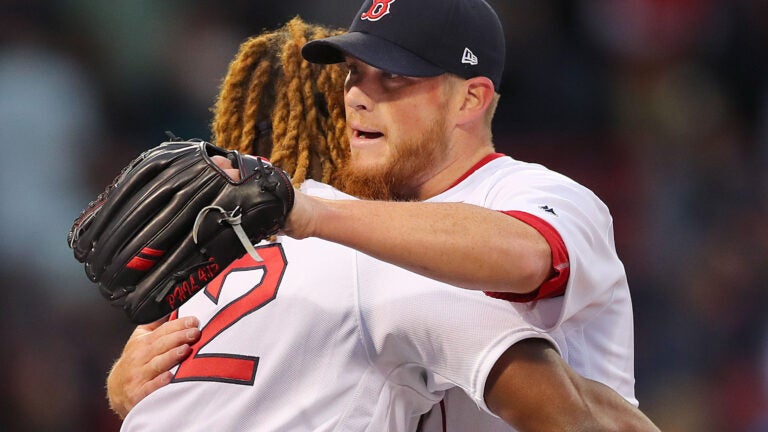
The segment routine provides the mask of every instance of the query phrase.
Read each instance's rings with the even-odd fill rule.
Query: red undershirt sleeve
[[[541,299],[557,297],[564,294],[570,273],[569,258],[567,249],[560,235],[554,227],[542,219],[532,214],[520,211],[501,211],[506,214],[524,222],[536,229],[546,240],[550,247],[552,255],[552,276],[537,289],[527,294],[521,294],[505,292],[484,292],[488,296],[515,302],[528,302]]]

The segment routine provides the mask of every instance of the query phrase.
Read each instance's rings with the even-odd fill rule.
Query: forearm
[[[287,234],[300,237],[313,236],[345,245],[377,258],[405,268],[428,277],[465,288],[489,291],[527,293],[536,289],[549,275],[551,267],[551,252],[545,239],[532,227],[514,218],[499,212],[468,204],[454,203],[410,203],[398,202],[321,200],[310,197],[310,208],[300,208],[298,212],[311,212],[312,223],[303,226],[299,232],[291,232],[290,219]]]
[[[659,432],[658,427],[653,424],[650,419],[637,408],[621,397],[611,389],[601,383],[583,378],[571,370],[572,380],[581,400],[585,401],[584,405],[589,407],[589,412],[594,416],[595,422],[602,429],[574,429],[578,431],[597,430],[639,432]]]

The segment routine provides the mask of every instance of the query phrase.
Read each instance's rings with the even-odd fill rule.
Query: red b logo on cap
[[[365,20],[374,21],[378,20],[390,12],[390,6],[395,0],[373,0],[372,4],[368,11],[361,15],[361,19]]]

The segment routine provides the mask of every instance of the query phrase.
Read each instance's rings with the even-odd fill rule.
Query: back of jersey
[[[175,375],[171,383],[148,396],[133,408],[123,424],[123,431],[183,430],[188,431],[229,431],[252,430],[277,432],[296,431],[413,431],[419,418],[442,394],[397,395],[397,405],[382,391],[390,377],[377,366],[377,356],[402,358],[401,344],[388,345],[384,353],[374,353],[362,342],[368,339],[359,304],[359,253],[337,244],[312,238],[302,240],[280,237],[277,243],[257,245],[256,249],[263,261],[257,262],[247,255],[232,264],[179,310],[179,316],[196,316],[200,321],[202,335],[190,356],[172,371]],[[338,199],[338,192],[309,180],[302,189],[318,196]],[[401,377],[409,381],[423,379],[405,372]],[[401,413],[392,407],[407,407]]]
[[[200,319],[202,335],[193,352],[175,371],[173,382],[148,396],[131,411],[123,426],[123,430],[213,430],[316,431],[331,430],[343,413],[367,364],[360,349],[355,301],[353,251],[330,243],[310,239],[302,241],[302,247],[292,247],[298,241],[285,238],[284,242],[256,247],[264,262],[256,262],[247,254],[231,266],[179,310],[179,316],[193,315]]]
[[[511,304],[476,292],[451,287],[377,260],[337,244],[312,238],[301,240],[282,238],[276,243],[256,246],[263,262],[255,262],[248,254],[231,265],[180,309],[179,316],[194,315],[201,321],[202,336],[190,356],[175,369],[173,382],[149,395],[132,409],[122,426],[125,431],[192,430],[289,432],[293,431],[414,432],[421,415],[442,398],[444,391],[457,386],[470,394],[476,411],[481,404],[487,375],[500,355],[511,345],[527,337],[552,339],[524,321]]]

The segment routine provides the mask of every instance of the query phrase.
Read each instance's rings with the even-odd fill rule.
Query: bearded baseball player
[[[357,201],[315,182],[304,182],[283,230],[300,241],[287,237],[257,247],[259,260],[249,255],[236,261],[179,310],[179,316],[198,316],[203,334],[190,355],[174,372],[174,384],[158,390],[133,408],[124,425],[126,431],[160,427],[233,430],[245,425],[258,430],[415,430],[419,416],[446,394],[447,413],[464,412],[467,403],[484,410],[489,427],[502,427],[493,417],[496,413],[506,419],[504,405],[489,392],[489,378],[510,347],[529,339],[546,340],[581,374],[609,385],[634,405],[631,301],[623,268],[614,249],[611,217],[595,194],[558,173],[493,152],[490,124],[503,62],[503,39],[496,15],[483,1],[415,2],[369,1],[362,6],[347,34],[312,42],[302,51],[308,60],[326,63],[345,61],[349,69],[345,97],[352,159],[340,185],[359,196],[383,197],[388,189],[396,199],[428,201],[419,203]],[[208,409],[195,403],[213,395],[229,402],[226,416],[219,404]],[[412,273],[407,269],[466,288],[488,292],[461,290]],[[375,261],[371,256],[398,264],[401,268]],[[422,7],[432,13],[426,27]],[[278,361],[265,366],[271,352]],[[496,240],[511,246],[499,250]],[[434,50],[438,39],[446,47]],[[506,254],[486,254],[484,248]],[[467,30],[442,33],[445,28]]]
[[[344,189],[356,196],[355,185],[384,184],[399,200],[419,200],[427,203],[393,203],[362,201],[321,201],[300,194],[284,231],[299,238],[314,236],[342,244],[431,277],[466,288],[483,290],[492,296],[509,300],[519,315],[558,340],[562,355],[578,373],[611,386],[635,406],[634,383],[633,313],[625,271],[615,249],[612,218],[605,204],[592,192],[568,178],[539,165],[519,161],[494,151],[490,127],[504,61],[504,38],[498,18],[484,1],[365,1],[346,34],[310,42],[301,51],[309,62],[346,64],[350,71],[344,90],[352,160]],[[445,407],[448,413],[472,412]]]

